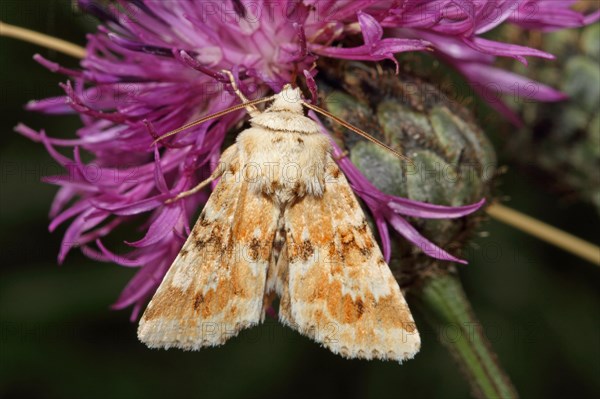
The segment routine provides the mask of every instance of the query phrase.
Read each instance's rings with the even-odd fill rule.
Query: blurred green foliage
[[[60,171],[40,144],[32,143],[11,130],[19,122],[25,122],[34,128],[45,128],[50,136],[71,137],[79,123],[76,117],[53,117],[28,113],[22,109],[27,100],[61,94],[57,84],[66,78],[48,72],[30,58],[36,52],[69,66],[77,66],[77,61],[53,52],[7,38],[0,38],[2,126],[0,141],[0,246],[2,262],[0,284],[0,396],[4,398],[83,398],[240,397],[449,398],[468,397],[468,386],[435,336],[453,340],[453,326],[433,332],[417,313],[417,322],[423,336],[423,348],[416,358],[403,364],[344,360],[270,319],[265,325],[245,332],[225,346],[194,353],[149,350],[136,340],[136,324],[128,322],[129,312],[108,309],[135,270],[94,262],[74,251],[62,267],[55,263],[64,226],[51,235],[47,230],[47,212],[56,188],[40,182],[40,177]],[[596,397],[600,394],[600,316],[598,312],[600,272],[596,267],[491,220],[484,226],[489,236],[476,239],[467,251],[468,266],[459,266],[464,286],[494,348],[523,398]],[[509,167],[508,173],[501,177],[501,193],[510,197],[508,205],[593,241],[600,237],[598,218],[591,206],[576,204],[567,206]],[[84,33],[93,31],[94,20],[71,9],[68,1],[0,1],[0,20],[84,44]],[[484,128],[493,138],[501,131],[511,130],[498,116],[478,106],[476,112]]]

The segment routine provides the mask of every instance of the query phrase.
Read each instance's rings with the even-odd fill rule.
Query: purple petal
[[[540,101],[549,102],[562,101],[568,98],[567,95],[548,86],[517,74],[495,67],[477,63],[465,63],[458,65],[459,70],[466,76],[473,85],[493,90],[497,93],[511,94],[517,97],[522,98],[526,101],[536,100]]]
[[[96,244],[101,251],[101,253],[108,261],[116,263],[122,266],[129,267],[139,267],[145,265],[149,260],[142,257],[135,259],[130,256],[126,255],[120,255],[108,250],[103,244],[100,239],[96,239]]]
[[[79,239],[82,243],[86,243],[94,241],[101,237],[105,236],[111,232],[125,220],[122,218],[115,218],[104,225],[90,231],[88,231],[81,235]],[[109,215],[98,212],[92,212],[87,218],[86,220],[91,220],[94,218],[105,217]]]
[[[40,112],[48,114],[71,114],[75,112],[67,103],[67,96],[60,96],[58,97],[53,97],[41,100],[31,100],[26,104],[25,109],[29,111]]]
[[[131,305],[137,301],[151,295],[156,289],[162,280],[167,270],[168,266],[167,262],[158,262],[160,263],[150,264],[141,268],[129,282],[126,286],[117,300],[111,307],[114,309],[122,309]]]
[[[203,73],[219,81],[224,82],[228,82],[228,79],[222,73],[214,71],[204,66],[184,50],[181,50],[174,53],[176,59],[183,64]]]
[[[520,2],[519,0],[512,0],[508,1],[499,1],[486,2],[476,19],[474,33],[478,35],[489,31],[498,26],[511,16],[518,7]]]
[[[539,50],[523,46],[493,41],[477,37],[470,39],[464,39],[463,42],[469,46],[477,50],[490,55],[511,57],[516,59],[527,66],[527,62],[524,56],[532,56],[549,59],[553,59],[555,58],[552,54]]]
[[[154,160],[155,168],[154,177],[156,186],[160,191],[161,193],[165,194],[169,192],[162,168],[159,154],[158,147],[156,144],[154,147]]]
[[[39,63],[46,68],[55,73],[59,73],[73,77],[77,77],[81,76],[81,72],[66,68],[63,67],[57,63],[52,62],[46,59],[39,54],[35,54],[33,57],[34,60]]]
[[[173,57],[172,50],[164,47],[154,46],[132,41],[118,36],[118,35],[111,33],[108,34],[109,39],[117,44],[122,47],[132,51],[142,52],[147,54],[160,56],[167,57]]]
[[[162,194],[157,196],[144,199],[130,203],[120,203],[114,204],[102,203],[92,200],[92,204],[98,209],[110,212],[116,215],[123,216],[131,216],[141,214],[157,208],[158,207],[164,205],[164,202],[168,197]]]
[[[437,259],[467,264],[467,262],[451,255],[424,237],[409,223],[404,219],[398,215],[394,214],[388,220],[394,229],[408,240],[421,249],[426,255]]]
[[[584,17],[583,24],[586,25],[590,25],[599,21],[600,19],[600,10],[596,10],[596,11]]]
[[[389,195],[376,191],[369,191],[358,188],[354,190],[362,196],[368,196],[387,205],[392,210],[396,213],[402,214],[408,216],[422,218],[437,219],[456,218],[468,215],[480,209],[486,201],[482,199],[476,203],[463,206],[449,206],[437,205]]]
[[[318,101],[318,94],[316,82],[315,83],[314,76],[308,71],[303,69],[303,73],[305,77],[306,84],[311,94],[311,102],[315,105]]]
[[[72,248],[77,247],[86,243],[86,241],[82,239],[83,232],[94,227],[106,219],[108,215],[104,215],[91,218],[88,217],[94,209],[89,209],[79,215],[71,224],[67,229],[64,235],[58,257],[59,264],[62,264],[68,253]]]
[[[90,205],[88,200],[80,200],[61,213],[56,216],[51,222],[48,228],[51,233],[61,224],[65,221],[87,210],[90,212],[89,205]]]
[[[148,296],[152,295],[163,279],[165,274],[178,252],[171,249],[178,247],[173,244],[166,246],[164,244],[158,247],[163,257],[159,261],[152,262],[141,268],[127,285],[117,300],[112,306],[113,309],[122,309],[133,304],[138,301],[145,300]],[[180,246],[184,243],[176,241]]]
[[[132,242],[125,242],[129,245],[135,247],[146,247],[155,244],[171,233],[178,220],[182,215],[182,210],[180,206],[170,205],[164,207],[159,213],[148,229],[146,235],[140,240]]]
[[[395,197],[395,198],[388,203],[389,206],[394,212],[409,216],[422,218],[437,219],[456,218],[468,215],[480,209],[482,205],[486,202],[485,198],[481,199],[479,202],[463,206],[445,206],[437,205]]]
[[[64,186],[58,190],[52,203],[51,208],[48,216],[52,219],[56,217],[59,213],[66,205],[78,192],[72,188],[74,187]]]
[[[379,214],[372,211],[382,244],[382,251],[385,261],[389,263],[391,256],[391,241],[389,233],[388,225],[385,219]]]
[[[359,23],[364,40],[366,46],[373,46],[379,42],[383,36],[383,29],[377,20],[371,16],[361,11],[357,13]]]
[[[430,43],[419,39],[402,39],[390,38],[379,41],[376,45],[370,46],[363,45],[363,46],[347,48],[341,47],[329,47],[315,46],[311,49],[319,54],[329,57],[335,58],[357,60],[378,61],[392,57],[396,53],[410,51],[421,51],[430,49]]]

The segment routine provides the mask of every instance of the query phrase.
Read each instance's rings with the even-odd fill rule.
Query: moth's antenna
[[[217,118],[232,112],[248,107],[261,103],[273,100],[274,96],[267,97],[249,101],[242,104],[239,104],[218,112],[209,115],[189,123],[169,132],[162,135],[153,141],[151,145],[152,146],[158,142],[166,138],[176,134],[182,131],[200,124],[212,119]]]
[[[390,151],[401,159],[402,159],[410,163],[414,162],[406,156],[399,153],[384,143],[376,139],[366,132],[357,127],[356,127],[325,110],[315,105],[302,101],[303,105],[310,109],[319,113],[335,121],[341,125],[358,134],[375,144]]]

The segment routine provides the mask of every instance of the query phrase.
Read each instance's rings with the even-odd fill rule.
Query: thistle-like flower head
[[[60,262],[75,245],[93,259],[140,268],[113,307],[122,308],[135,304],[133,318],[157,287],[190,230],[190,221],[208,194],[202,193],[174,203],[164,202],[208,176],[217,164],[225,135],[244,118],[243,112],[232,113],[195,127],[151,147],[154,139],[199,117],[225,109],[238,102],[222,69],[232,72],[241,91],[252,98],[260,93],[277,92],[286,84],[301,78],[315,94],[314,76],[319,70],[319,60],[326,57],[370,61],[390,60],[397,64],[394,54],[407,51],[428,51],[453,65],[474,84],[495,83],[504,92],[512,89],[507,86],[524,78],[491,66],[495,56],[512,57],[524,62],[526,56],[551,58],[551,54],[518,45],[494,42],[479,36],[502,23],[515,23],[528,28],[553,29],[580,26],[598,19],[598,13],[586,17],[570,9],[571,1],[395,1],[391,0],[215,1],[115,1],[107,9],[90,0],[80,0],[81,8],[102,20],[97,32],[87,36],[86,56],[78,70],[67,69],[37,55],[35,59],[49,69],[69,76],[63,97],[30,102],[28,109],[53,114],[79,113],[83,125],[72,140],[55,139],[21,124],[16,130],[45,146],[54,159],[66,169],[62,176],[49,176],[46,180],[60,187],[51,209],[50,231],[70,220],[59,255]],[[359,193],[375,214],[387,257],[389,253],[388,223],[415,244],[424,247],[431,245],[399,215],[422,217],[459,217],[478,209],[481,203],[458,208],[436,206],[389,196],[378,192],[346,158],[339,163]],[[139,222],[141,214],[143,237],[126,243],[133,249],[125,255],[117,255],[107,248],[102,240],[121,224]],[[556,101],[563,95],[542,85],[535,99]],[[459,261],[444,251],[431,251],[437,258]],[[63,155],[56,147],[73,147],[71,158]],[[499,103],[494,104],[508,115],[513,115]]]

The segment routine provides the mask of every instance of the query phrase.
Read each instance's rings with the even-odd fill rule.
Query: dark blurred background
[[[433,331],[417,313],[417,322],[423,336],[423,348],[415,359],[402,364],[341,359],[271,319],[263,326],[246,331],[223,347],[194,353],[150,350],[136,340],[136,324],[129,321],[129,311],[113,311],[108,309],[135,270],[94,262],[73,250],[62,267],[57,265],[56,257],[64,227],[50,235],[47,216],[56,187],[40,182],[40,177],[61,171],[40,144],[33,143],[12,130],[21,121],[36,129],[45,128],[50,136],[71,137],[79,124],[77,117],[53,117],[26,112],[22,107],[29,99],[61,95],[58,85],[66,77],[51,73],[31,59],[34,52],[67,66],[77,67],[77,59],[5,37],[0,39],[1,84],[0,189],[0,396],[4,398],[80,398],[241,397],[450,398],[469,397],[468,385],[438,339],[452,339],[452,331]],[[489,236],[476,238],[466,254],[471,264],[459,267],[461,278],[483,327],[504,366],[523,398],[574,397],[591,398],[600,395],[600,271],[597,267],[496,222],[488,220],[482,228]],[[534,180],[509,165],[508,173],[501,178],[500,194],[510,197],[508,205],[597,243],[600,224],[592,206],[565,202],[542,189]],[[94,32],[95,20],[74,10],[68,1],[0,1],[0,20],[39,31],[83,45],[86,32]],[[493,138],[506,127],[497,116],[483,126]]]

